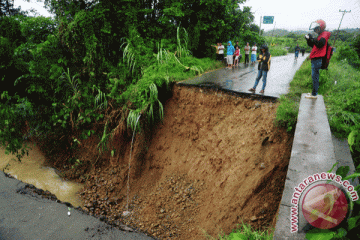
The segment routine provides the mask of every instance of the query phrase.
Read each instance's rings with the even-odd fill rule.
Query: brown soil
[[[114,157],[108,152],[99,159],[95,169],[90,174],[84,190],[80,194],[85,203],[83,209],[93,215],[107,216],[108,221],[117,224],[126,224],[145,232],[160,239],[205,239],[205,233],[215,238],[221,233],[228,234],[242,222],[249,223],[256,229],[264,230],[275,226],[276,216],[281,198],[289,160],[293,138],[287,134],[285,130],[274,126],[274,118],[278,103],[247,99],[228,95],[218,91],[174,86],[172,96],[164,105],[164,122],[157,125],[152,132],[143,132],[136,134],[131,163],[129,196],[129,216],[123,217],[122,212],[127,210],[127,180],[131,138],[132,132],[126,131],[122,121],[110,149],[115,149]],[[96,159],[98,152],[96,148],[98,141],[94,138],[82,141],[80,160]]]

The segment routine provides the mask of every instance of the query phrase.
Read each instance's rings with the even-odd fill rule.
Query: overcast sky
[[[274,0],[247,0],[245,3],[240,5],[241,9],[244,6],[250,6],[255,17],[255,23],[259,26],[261,16],[274,16],[275,28],[280,28],[289,30],[304,29],[304,30],[308,29],[312,21],[319,19],[325,20],[328,31],[329,30],[338,29],[343,13],[338,10],[345,11],[352,11],[349,13],[345,13],[340,29],[349,28],[356,28],[360,27],[360,0],[304,0],[296,1]],[[274,29],[274,24],[262,24],[260,27],[266,31]]]
[[[344,11],[344,10],[352,12],[345,14],[341,25],[341,29],[348,28],[355,28],[360,27],[360,0],[301,0],[296,3],[295,1],[277,0],[247,0],[245,3],[240,5],[241,9],[244,6],[250,6],[255,17],[255,23],[259,26],[261,16],[274,16],[274,24],[262,24],[260,27],[266,31],[271,30],[275,27],[290,30],[295,30],[300,29],[307,30],[309,27],[311,22],[321,18],[326,22],[328,30],[332,30],[337,29],[343,14],[339,10]],[[47,17],[51,16],[43,6],[43,2],[39,2],[32,0],[30,4],[23,0],[15,0],[14,3],[15,7],[20,5],[23,11],[31,8],[35,8],[39,14]]]

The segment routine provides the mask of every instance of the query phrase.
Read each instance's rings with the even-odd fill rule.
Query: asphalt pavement
[[[68,211],[69,204],[46,198],[33,192],[34,188],[18,180],[12,178],[6,177],[4,173],[0,170],[0,239],[3,240],[41,240],[54,239],[58,240],[67,239],[98,239],[147,240],[154,239],[144,234],[138,232],[126,226],[121,226],[125,231],[119,229],[109,225],[97,218],[91,216],[80,210],[71,208],[69,217]]]
[[[188,84],[202,86],[212,86],[214,85],[220,88],[239,92],[252,93],[248,91],[254,85],[258,72],[258,64],[252,65],[246,65],[241,62],[238,66],[231,69],[225,68],[204,74],[188,80],[182,81],[181,84]],[[270,96],[278,98],[282,94],[288,93],[289,85],[298,69],[299,69],[303,62],[309,54],[301,55],[295,60],[295,54],[289,54],[285,56],[271,57],[271,64],[269,72],[268,70],[265,92],[263,95]],[[256,90],[256,94],[259,94],[263,83],[261,78]]]

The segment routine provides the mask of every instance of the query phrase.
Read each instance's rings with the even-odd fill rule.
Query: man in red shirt
[[[318,38],[313,38],[311,34],[304,35],[309,46],[313,48],[310,54],[312,74],[313,88],[312,92],[305,96],[307,98],[311,98],[316,99],[317,97],[319,85],[319,76],[322,63],[322,59],[326,54],[326,49],[331,33],[326,31],[325,32],[326,25],[325,21],[320,19],[310,24],[309,30],[314,30],[318,34]]]

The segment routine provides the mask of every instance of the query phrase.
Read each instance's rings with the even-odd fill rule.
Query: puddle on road
[[[83,188],[83,184],[62,180],[57,174],[53,168],[47,167],[44,166],[45,158],[37,146],[33,144],[29,145],[32,148],[29,151],[29,155],[22,158],[21,163],[16,159],[15,155],[6,155],[4,147],[0,146],[0,170],[5,172],[11,175],[17,179],[29,184],[31,184],[40,189],[49,191],[57,197],[61,201],[71,203],[75,207],[82,206],[81,200],[76,193]]]

